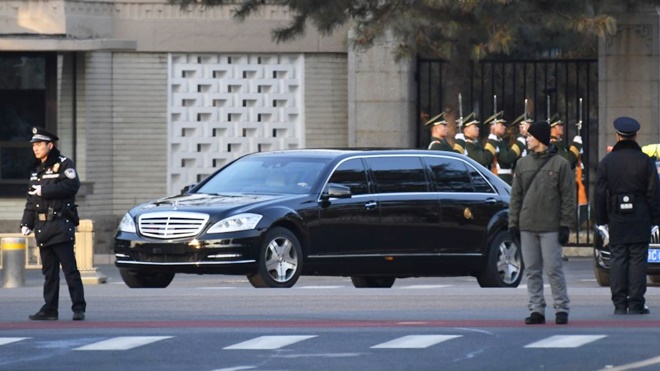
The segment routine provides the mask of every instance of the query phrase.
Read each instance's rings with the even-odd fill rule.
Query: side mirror
[[[350,187],[334,183],[328,183],[321,195],[321,200],[328,200],[331,198],[343,199],[353,197],[351,192]]]
[[[196,186],[196,183],[192,183],[194,184],[187,185],[182,188],[180,194],[187,194],[190,190]]]

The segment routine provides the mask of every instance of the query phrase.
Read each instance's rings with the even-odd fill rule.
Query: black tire
[[[162,272],[145,272],[124,268],[119,268],[120,275],[125,284],[130,288],[166,288],[172,281],[175,275],[174,273]]]
[[[604,287],[609,287],[610,285],[610,274],[608,270],[601,269],[595,266],[594,267],[594,274],[598,285]]]
[[[478,283],[482,287],[507,287],[514,288],[518,286],[521,282],[524,270],[521,251],[519,247],[510,239],[507,231],[500,231],[495,237],[488,248],[488,253],[486,266],[477,276]]]
[[[355,276],[351,276],[351,280],[355,288],[391,288],[395,281],[396,277],[375,277]]]
[[[249,282],[256,288],[289,288],[295,285],[302,271],[302,251],[301,246],[296,236],[288,229],[281,227],[275,227],[268,232],[265,237],[259,253],[259,257],[257,261],[257,272],[247,276]]]
[[[660,275],[649,275],[649,280],[653,283],[660,283]]]

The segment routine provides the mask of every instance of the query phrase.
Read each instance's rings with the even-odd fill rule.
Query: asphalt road
[[[59,321],[33,322],[26,319],[41,306],[41,279],[39,271],[28,271],[26,287],[0,290],[0,370],[361,370],[660,370],[660,351],[657,346],[660,323],[660,286],[650,286],[646,297],[652,313],[644,316],[614,316],[608,288],[598,287],[593,276],[591,259],[572,258],[565,264],[571,301],[570,323],[566,326],[555,325],[551,305],[547,310],[548,324],[536,326],[525,325],[527,295],[524,284],[517,289],[481,289],[472,277],[401,279],[390,289],[355,289],[347,277],[302,277],[292,289],[253,289],[242,276],[210,276],[180,275],[165,289],[128,289],[113,266],[98,266],[99,270],[110,278],[106,284],[85,286],[88,308],[86,322],[72,322],[66,287],[62,281]],[[545,298],[551,303],[549,287]]]

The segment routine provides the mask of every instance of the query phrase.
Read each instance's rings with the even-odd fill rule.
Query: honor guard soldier
[[[451,145],[446,140],[448,133],[448,124],[444,117],[444,112],[427,121],[424,126],[430,126],[431,136],[431,142],[428,147],[429,150],[433,150],[454,151]]]
[[[470,114],[463,124],[462,127],[462,133],[456,135],[455,140],[454,150],[460,153],[465,154],[485,167],[489,168],[493,158],[491,152],[485,150],[479,140],[479,121],[475,119],[475,115]]]
[[[502,117],[504,111],[500,111],[487,119],[485,124],[490,124],[490,133],[484,148],[491,153],[492,157],[491,171],[511,186],[513,179],[513,175],[512,171],[516,161],[522,152],[514,150],[514,146],[517,150],[519,148],[515,143],[511,148],[507,141],[502,140],[506,132],[505,120]]]
[[[645,296],[647,285],[647,261],[651,227],[659,223],[658,216],[660,208],[657,170],[654,161],[644,153],[636,141],[636,134],[641,125],[634,119],[629,117],[619,117],[613,122],[616,133],[617,142],[610,153],[601,160],[598,166],[596,186],[594,193],[594,215],[598,229],[609,231],[610,259],[610,279],[611,297],[614,307],[614,314],[647,314],[651,312],[645,304]]]
[[[564,130],[564,122],[558,118],[557,113],[549,121],[551,128],[551,142],[558,150],[558,154],[568,160],[572,169],[575,169],[576,164],[582,148],[582,139],[580,135],[576,135],[568,148],[567,145],[563,140]]]
[[[45,278],[43,292],[45,303],[37,313],[28,317],[32,320],[57,320],[60,283],[60,264],[64,273],[72,303],[73,320],[84,320],[86,305],[82,280],[77,266],[74,252],[75,228],[79,221],[76,209],[75,198],[80,186],[80,181],[72,160],[62,155],[55,146],[58,136],[40,127],[33,127],[31,143],[36,160],[32,166],[26,204],[21,223],[21,232],[26,236],[34,232],[42,263],[42,272]]]

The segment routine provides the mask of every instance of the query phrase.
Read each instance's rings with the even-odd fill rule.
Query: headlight
[[[120,222],[119,225],[118,229],[121,231],[125,232],[136,233],[136,227],[132,216],[128,213],[126,213]]]
[[[258,214],[244,213],[246,214],[240,214],[229,217],[222,220],[213,225],[206,233],[223,233],[254,229],[263,216]]]

